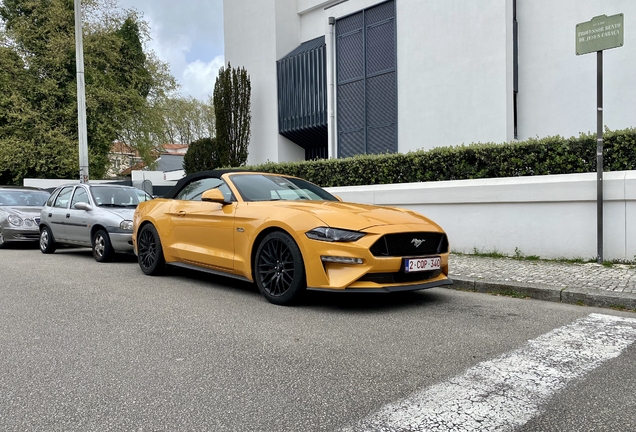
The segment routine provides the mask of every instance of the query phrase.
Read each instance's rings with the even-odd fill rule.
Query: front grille
[[[441,270],[433,270],[420,272],[406,273],[402,272],[388,273],[370,273],[363,276],[359,281],[374,282],[379,284],[408,283],[423,281],[437,277],[441,272]]]
[[[371,253],[375,256],[386,257],[409,256],[418,256],[439,254],[448,252],[448,242],[447,237],[444,233],[424,232],[417,232],[415,233],[405,233],[389,234],[385,235],[376,241],[370,249]]]

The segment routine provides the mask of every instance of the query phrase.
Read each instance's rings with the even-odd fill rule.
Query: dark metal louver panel
[[[397,152],[397,89],[395,23],[395,1],[391,0],[336,21],[337,48],[337,77],[338,153],[339,157],[348,157],[356,154]]]
[[[364,113],[365,103],[365,90],[363,80],[352,82],[340,86],[338,95],[339,103],[338,110],[339,114],[338,119],[340,131],[344,133],[359,130],[363,130],[365,126],[365,117]]]
[[[395,31],[393,21],[389,21],[382,24],[374,26],[368,28],[367,33],[367,75],[372,75],[384,71],[395,69]]]
[[[364,63],[363,34],[361,29],[355,33],[340,37],[337,56],[338,66],[338,78],[339,82],[345,82],[354,79],[360,79],[364,78]]]
[[[391,153],[395,151],[394,148],[396,132],[395,124],[387,126],[374,128],[375,127],[368,127],[367,133],[368,153],[374,154]]]
[[[372,77],[367,80],[367,102],[366,106],[367,110],[367,127],[373,127],[383,126],[395,123],[397,112],[395,101],[397,96],[396,92],[395,73],[390,73]]]
[[[366,25],[371,25],[381,21],[395,18],[395,6],[394,1],[388,1],[372,7],[366,10],[365,19]]]
[[[365,135],[363,130],[358,131],[339,133],[339,157],[350,157],[355,155],[364,153],[364,149],[363,145],[365,136]]]
[[[328,120],[327,109],[326,56],[325,38],[323,36],[304,43],[277,62],[279,129],[279,133],[305,149],[307,158],[315,158],[314,155],[326,154],[328,141],[327,124]]]

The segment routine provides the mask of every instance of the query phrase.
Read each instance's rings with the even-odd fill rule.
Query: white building
[[[596,54],[575,55],[575,25],[601,15],[624,14],[625,46],[604,52],[604,124],[612,130],[636,126],[636,38],[636,1],[630,0],[224,0],[225,58],[235,67],[246,67],[252,81],[252,133],[248,163],[293,161],[318,156],[341,157],[358,153],[401,152],[478,142],[502,142],[555,135],[570,136],[596,131]]]

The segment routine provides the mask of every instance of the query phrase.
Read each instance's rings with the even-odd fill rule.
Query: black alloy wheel
[[[40,249],[42,253],[47,254],[51,254],[55,252],[56,248],[56,244],[52,233],[49,227],[45,226],[41,228],[40,237]]]
[[[306,284],[304,264],[301,252],[294,240],[289,234],[281,231],[276,231],[267,235],[259,245],[256,253],[254,275],[257,286],[266,299],[272,303],[282,305],[288,305],[297,301],[305,291]]]
[[[163,273],[165,269],[165,260],[160,239],[155,227],[151,224],[147,224],[142,227],[138,235],[137,241],[138,255],[138,262],[142,271],[147,275],[159,275]]]

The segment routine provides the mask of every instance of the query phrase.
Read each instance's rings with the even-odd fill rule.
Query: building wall
[[[330,192],[340,196],[344,201],[401,207],[416,211],[434,220],[448,233],[452,251],[465,253],[497,251],[512,256],[518,251],[526,256],[535,255],[546,258],[594,259],[597,255],[597,234],[596,173],[577,174],[397,184],[389,185],[359,186],[328,188]],[[636,228],[632,222],[636,217],[636,171],[605,172],[604,181],[604,260],[636,261]]]
[[[506,142],[514,139],[513,94],[512,0],[396,0],[398,99],[398,148],[400,152],[476,142]],[[595,15],[625,13],[626,46],[604,52],[605,123],[611,130],[636,126],[636,87],[632,83],[636,62],[636,44],[629,41],[630,29],[636,28],[636,2],[632,0],[517,0],[517,14],[519,25],[519,63],[518,140],[555,135],[570,136],[596,129],[596,54],[575,56],[575,28],[577,23],[591,20]],[[326,35],[329,68],[331,48],[329,17],[340,18],[382,2],[377,0],[322,1],[318,0],[224,0],[225,35],[225,56],[233,65],[246,67],[252,79],[252,136],[248,163],[298,160],[303,158],[302,149],[278,134],[276,79],[276,61],[305,41]],[[338,117],[331,96],[328,101],[336,122]],[[330,86],[331,75],[328,69],[327,78]],[[330,155],[336,154],[330,144]]]
[[[601,2],[590,0],[518,0],[520,69],[519,74],[519,112],[521,120],[519,127],[519,139],[557,135],[569,137],[584,132],[596,132],[596,54],[575,55],[575,28],[577,23],[589,21],[596,16],[624,13],[625,43],[623,47],[604,51],[604,124],[611,129],[620,129],[636,126],[636,86],[633,81],[636,68],[636,44],[632,35],[636,27],[636,3],[632,0],[605,0]]]

